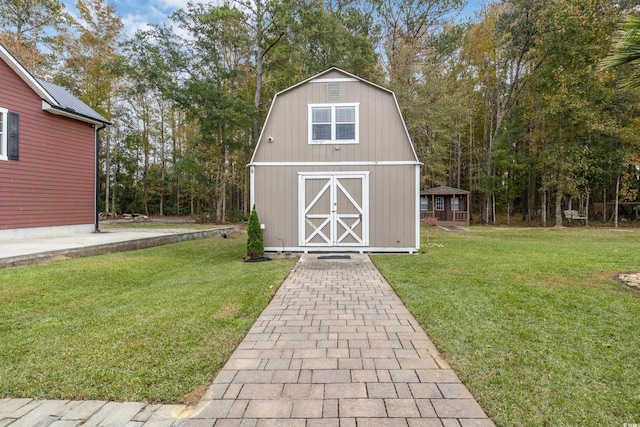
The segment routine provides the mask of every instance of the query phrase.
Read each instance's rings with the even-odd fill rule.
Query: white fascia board
[[[359,161],[315,162],[252,162],[247,166],[264,166],[271,167],[294,166],[395,166],[418,165],[422,163],[412,160],[407,161]]]
[[[106,123],[78,114],[72,112],[68,110],[63,109],[50,104],[43,100],[42,103],[42,109],[52,114],[66,117],[85,122],[90,124],[97,125],[102,125],[109,124],[111,123]]]
[[[56,101],[35,79],[7,50],[0,43],[0,56],[25,83],[44,100],[45,100],[52,105],[59,105]]]
[[[349,77],[350,78],[321,78],[315,79],[310,81],[310,83],[328,83],[349,82],[355,82],[359,81],[358,79]]]

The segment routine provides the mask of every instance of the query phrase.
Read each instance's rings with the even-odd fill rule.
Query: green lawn
[[[640,423],[640,292],[632,290],[613,280],[615,274],[621,272],[640,272],[640,231],[578,228],[552,229],[521,229],[486,227],[471,227],[469,232],[456,233],[430,228],[430,241],[443,244],[443,248],[425,247],[418,256],[374,256],[374,261],[481,404],[499,426],[621,426],[625,423]]]
[[[153,402],[192,402],[234,350],[292,267],[294,261],[283,260],[261,263],[242,263],[241,258],[246,249],[246,234],[232,239],[210,239],[186,242],[137,251],[61,261],[46,264],[0,270],[0,397],[21,397],[59,399],[90,399],[141,400]]]

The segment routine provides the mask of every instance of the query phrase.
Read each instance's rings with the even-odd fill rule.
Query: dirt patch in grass
[[[209,382],[201,385],[197,388],[191,392],[183,396],[180,400],[182,403],[189,406],[198,404],[206,392],[209,386]]]
[[[215,313],[214,317],[217,319],[228,320],[233,318],[238,312],[240,308],[239,304],[229,304],[222,307]]]

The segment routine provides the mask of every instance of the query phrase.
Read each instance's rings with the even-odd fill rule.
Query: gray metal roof
[[[451,187],[447,186],[440,186],[432,188],[426,190],[422,190],[419,195],[429,195],[433,194],[438,195],[455,195],[470,194],[469,191]]]
[[[65,88],[38,78],[35,79],[42,87],[58,104],[56,107],[72,114],[86,117],[106,124],[110,124],[110,122],[98,113],[72,94]]]

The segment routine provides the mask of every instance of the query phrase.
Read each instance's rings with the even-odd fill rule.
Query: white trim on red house
[[[56,101],[35,79],[7,50],[0,43],[0,58],[2,58],[26,84],[44,100],[54,105],[58,105]]]
[[[99,125],[104,125],[105,123],[79,114],[73,113],[69,111],[59,107],[52,105],[47,102],[43,100],[42,103],[42,110],[48,112],[52,114],[66,117],[81,121],[98,126]]]
[[[0,57],[42,100],[42,109],[47,112],[72,118],[81,121],[97,125],[102,124],[111,124],[107,122],[100,121],[64,108],[38,81],[34,76],[26,70],[15,57],[0,44]]]
[[[7,132],[8,128],[7,126],[8,114],[8,109],[0,107],[1,124],[2,128],[0,131],[0,160],[8,160],[8,142],[7,144],[8,138]]]

